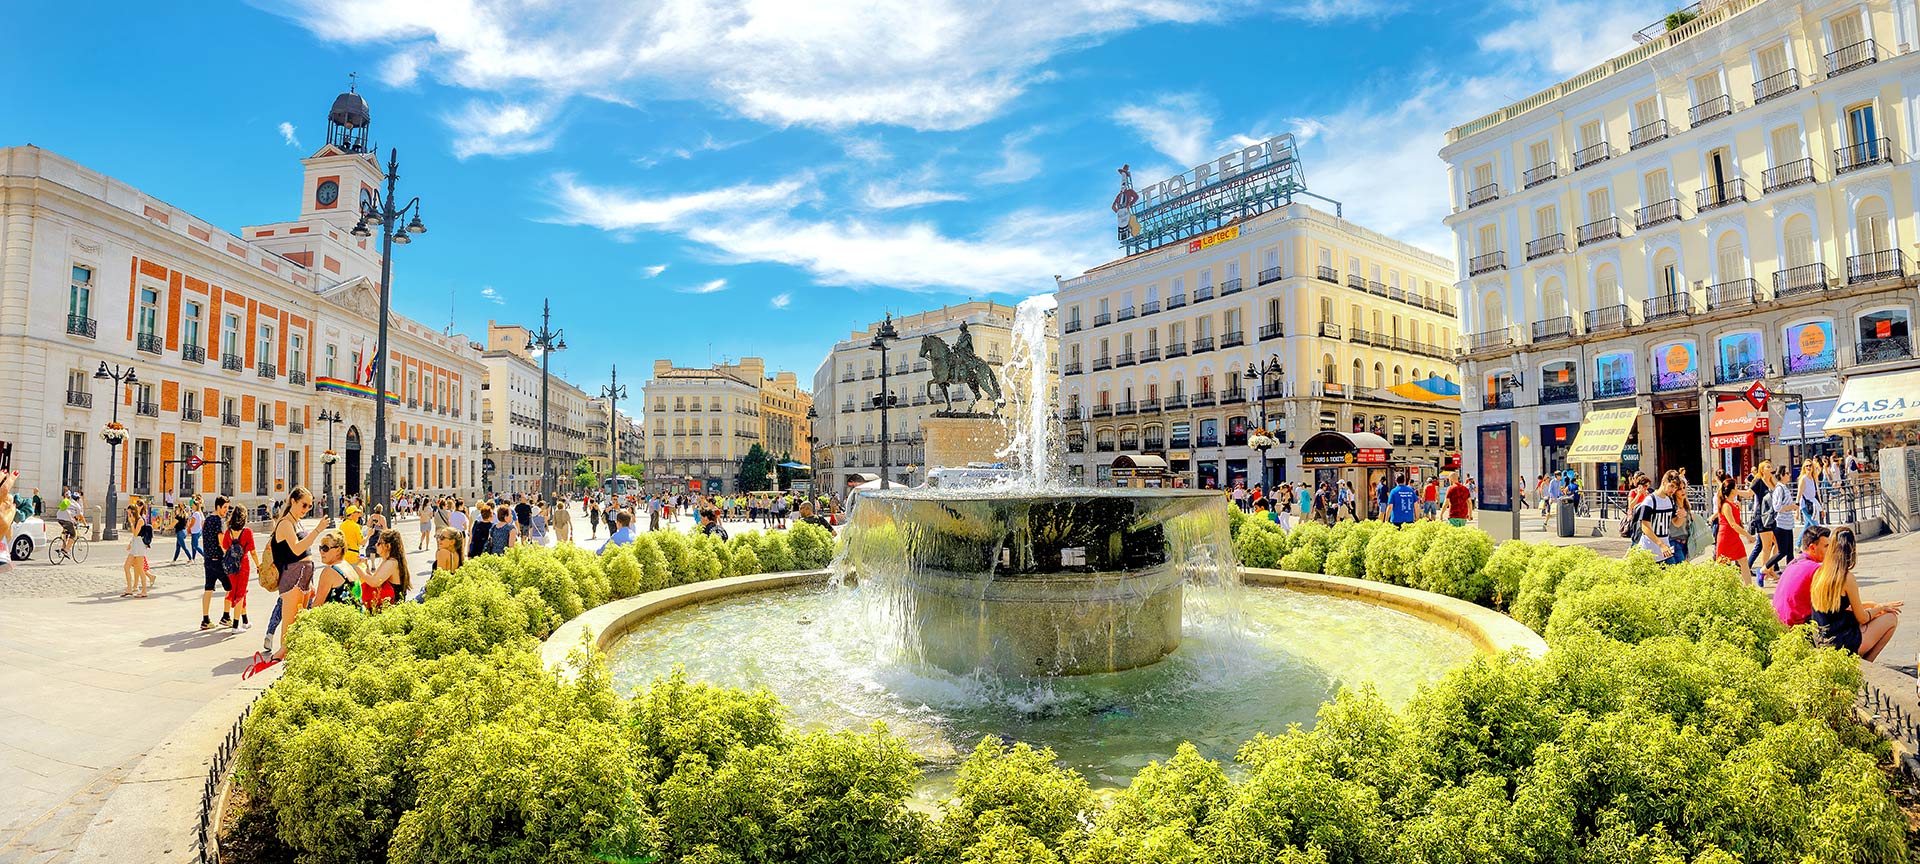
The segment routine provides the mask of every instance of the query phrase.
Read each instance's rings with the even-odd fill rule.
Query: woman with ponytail
[[[1897,627],[1901,602],[1871,603],[1860,598],[1854,571],[1857,561],[1856,537],[1851,529],[1841,528],[1834,531],[1825,560],[1813,577],[1810,590],[1812,620],[1819,629],[1820,641],[1823,646],[1844,648],[1869,661],[1873,661],[1889,642]]]

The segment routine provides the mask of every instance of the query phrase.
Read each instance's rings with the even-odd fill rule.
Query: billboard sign
[[[1113,203],[1121,244],[1130,254],[1217,234],[1235,221],[1291,203],[1293,195],[1307,188],[1292,134],[1284,134],[1249,145],[1167,179],[1134,190],[1129,169],[1121,169],[1123,187]],[[1217,236],[1197,248],[1189,243],[1190,253],[1237,236],[1237,232],[1229,236]]]

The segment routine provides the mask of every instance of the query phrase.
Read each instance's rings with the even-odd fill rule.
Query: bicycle
[[[83,535],[76,532],[71,548],[64,548],[64,544],[58,539],[49,544],[49,563],[58,565],[64,560],[70,560],[76,563],[84,563],[86,559],[89,545],[87,538]]]

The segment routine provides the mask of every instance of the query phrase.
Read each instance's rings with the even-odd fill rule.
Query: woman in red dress
[[[1738,563],[1745,582],[1752,583],[1754,578],[1749,565],[1747,544],[1753,540],[1753,536],[1745,529],[1741,508],[1736,498],[1736,483],[1730,476],[1721,480],[1718,489],[1717,513],[1719,526],[1715,552],[1716,561]]]

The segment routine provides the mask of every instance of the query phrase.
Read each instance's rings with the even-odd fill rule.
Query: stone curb
[[[261,693],[279,679],[285,664],[277,664],[269,670],[244,681],[200,709],[143,758],[115,788],[74,848],[70,859],[77,862],[101,861],[188,862],[199,860],[196,842],[200,803],[214,755],[236,722],[244,716]],[[213,815],[216,827],[225,799],[224,790]]]
[[[737,595],[824,582],[830,577],[832,571],[821,569],[722,578],[672,587],[610,602],[586,611],[558,628],[540,647],[542,664],[550,668],[564,665],[570,654],[587,638],[598,651],[605,652],[622,635],[645,620],[694,603]]]
[[[1256,568],[1242,568],[1243,581],[1248,585],[1289,588],[1305,592],[1351,598],[1401,611],[1462,634],[1484,653],[1496,654],[1517,648],[1541,658],[1549,649],[1542,638],[1524,625],[1500,612],[1452,597],[1383,582],[1290,571]]]

